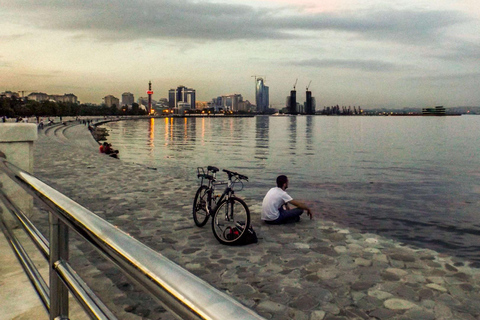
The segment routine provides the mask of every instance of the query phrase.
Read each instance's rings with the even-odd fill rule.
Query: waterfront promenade
[[[439,254],[430,250],[409,248],[391,240],[338,227],[335,223],[318,219],[312,221],[304,220],[296,224],[277,226],[265,225],[259,220],[261,204],[245,199],[251,209],[254,227],[259,237],[259,243],[243,247],[229,247],[220,245],[213,236],[209,224],[203,228],[196,228],[191,217],[191,205],[196,187],[184,179],[174,179],[166,172],[111,158],[98,152],[98,147],[85,126],[78,123],[60,127],[43,129],[35,146],[34,174],[45,182],[219,289],[226,292],[268,319],[480,319],[480,270],[469,268],[460,260]],[[71,261],[73,266],[86,281],[122,319],[174,319],[147,295],[135,288],[110,264],[97,255],[93,248],[72,236]],[[43,210],[38,210],[34,221],[45,229],[47,217]]]

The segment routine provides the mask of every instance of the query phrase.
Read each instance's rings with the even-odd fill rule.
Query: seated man
[[[300,202],[295,200],[284,191],[288,188],[288,178],[284,175],[277,176],[277,187],[270,189],[267,193],[263,201],[261,219],[270,224],[280,224],[294,222],[298,222],[303,211],[306,210],[311,220],[313,217],[311,211],[308,207]],[[291,204],[298,208],[293,209],[289,209],[288,204]]]

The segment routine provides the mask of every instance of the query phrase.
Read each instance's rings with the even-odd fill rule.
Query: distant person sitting
[[[106,144],[108,143],[104,142],[103,144],[100,144],[99,149],[100,153],[105,153]]]
[[[118,150],[114,150],[108,155],[113,158],[118,158],[116,159],[120,158],[118,156],[119,152]]]
[[[105,142],[104,147],[104,153],[107,154],[108,154],[112,153],[113,149],[111,148],[111,144]]]
[[[311,220],[313,217],[311,210],[307,206],[300,202],[295,200],[285,191],[288,187],[288,178],[284,175],[277,176],[277,187],[270,189],[267,193],[263,200],[261,219],[265,221],[268,224],[282,224],[294,222],[298,222],[305,209],[307,213]],[[288,208],[290,204],[297,208],[292,209]]]

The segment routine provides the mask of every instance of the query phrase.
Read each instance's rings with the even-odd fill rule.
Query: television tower
[[[148,96],[148,109],[147,107],[148,115],[152,114],[151,113],[152,107],[152,95],[153,93],[152,88],[151,81],[149,81],[149,88],[147,92]]]

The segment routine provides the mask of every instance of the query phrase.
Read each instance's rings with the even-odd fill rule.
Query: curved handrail
[[[226,294],[214,288],[204,281],[174,263],[121,230],[41,181],[35,177],[11,164],[4,159],[0,159],[0,168],[27,191],[39,198],[53,210],[53,214],[66,225],[92,244],[97,250],[114,263],[130,278],[134,280],[155,297],[169,310],[183,319],[264,319],[257,314]]]

